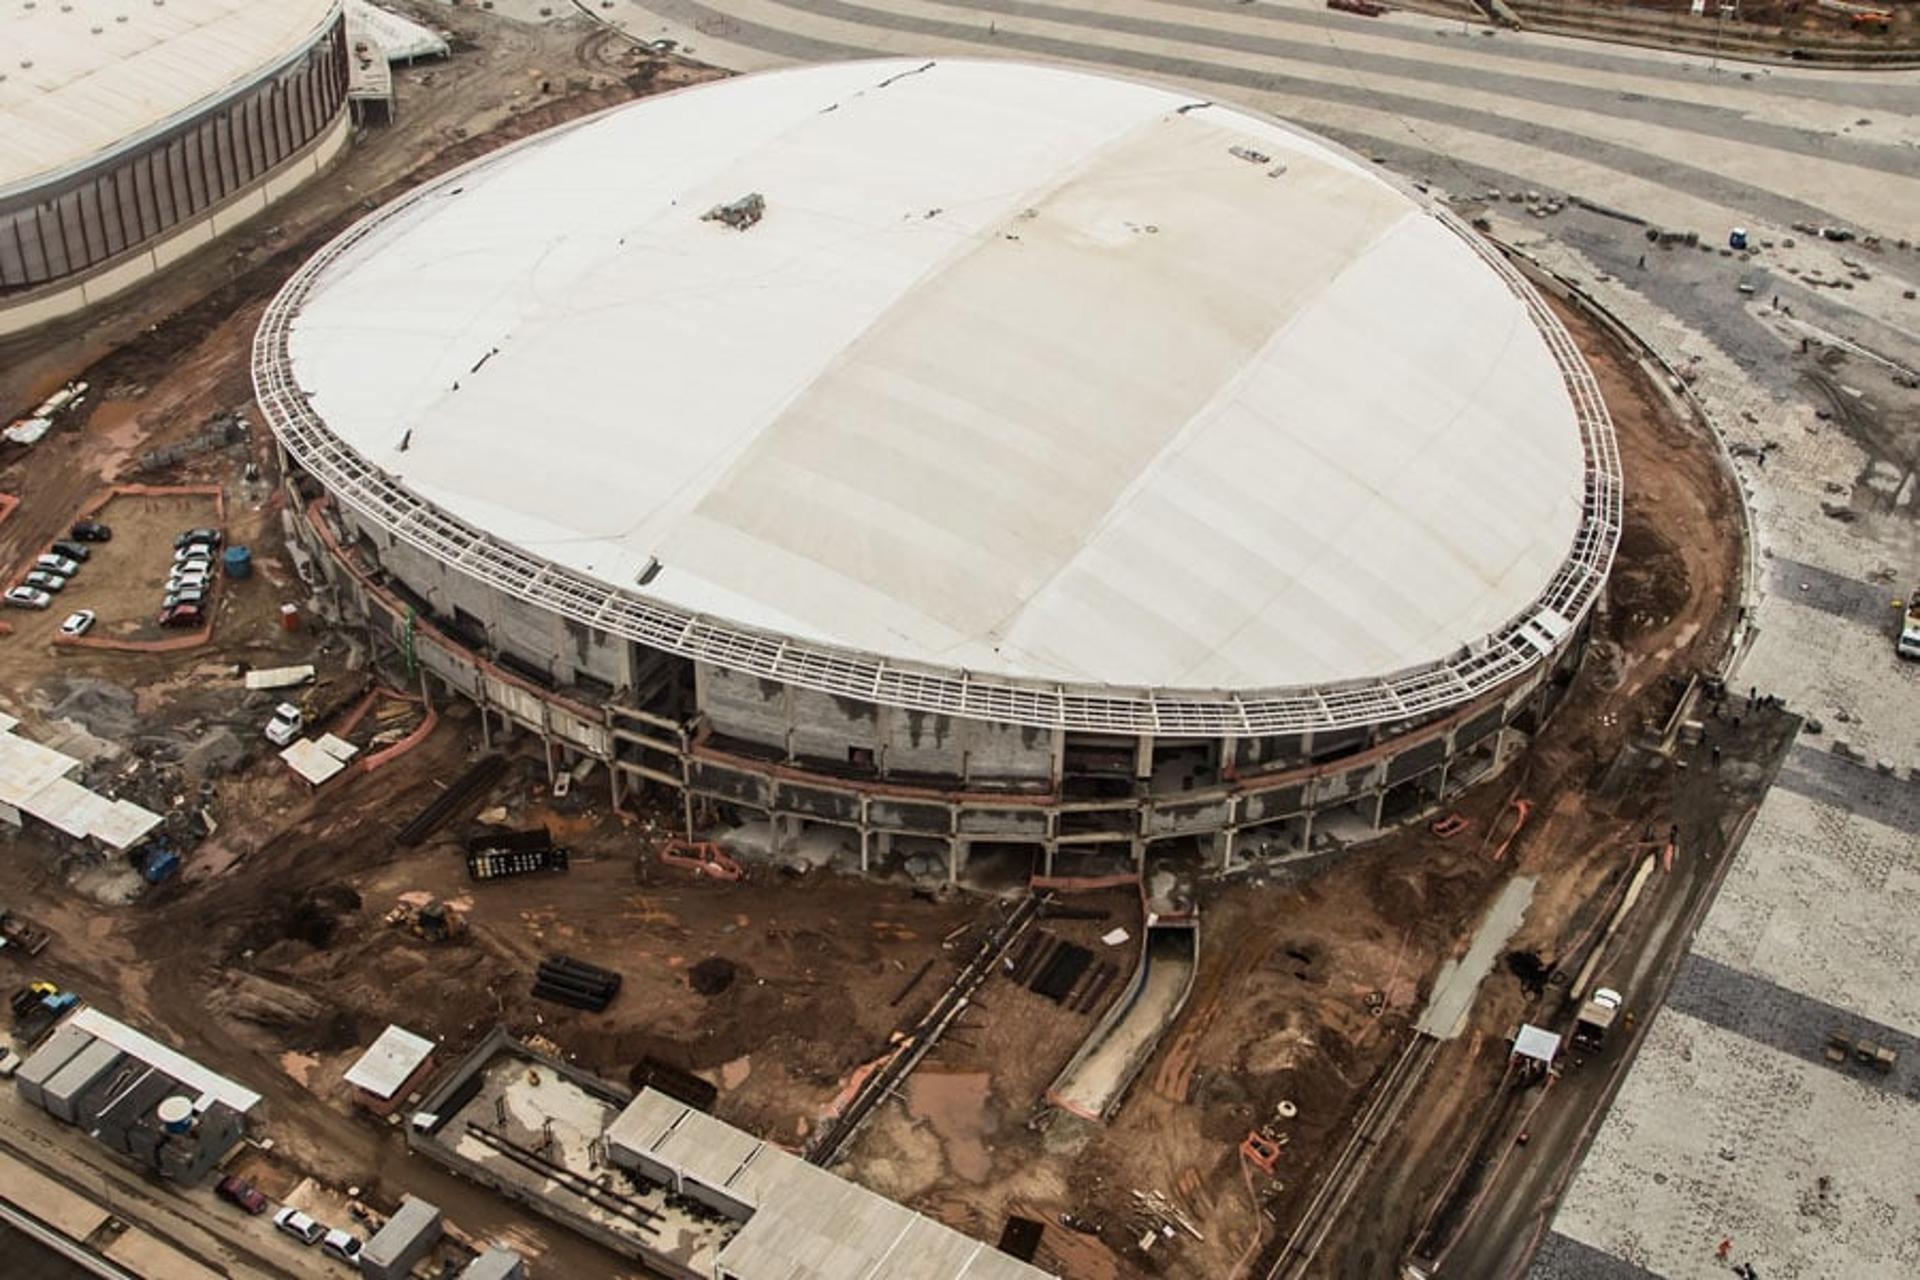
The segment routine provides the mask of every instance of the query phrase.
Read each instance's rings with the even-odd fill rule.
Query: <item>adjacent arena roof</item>
[[[944,60],[819,66],[746,77],[626,106],[481,160],[361,224],[294,279],[263,325],[255,373],[276,431],[342,497],[416,544],[541,602],[664,647],[787,678],[788,649],[881,655],[893,666],[992,674],[1018,683],[1245,690],[1392,682],[1408,670],[1448,669],[1371,698],[1387,715],[1455,701],[1538,660],[1586,609],[1610,558],[1617,512],[1610,428],[1583,361],[1529,288],[1453,220],[1343,151],[1270,120],[1152,87],[1053,68]],[[973,714],[968,695],[890,694],[872,660],[863,675],[796,672],[798,683]],[[1282,717],[1206,716],[1208,726],[1332,722],[1310,695]],[[765,215],[744,230],[702,215],[755,194]],[[774,635],[718,641],[678,614]],[[1038,723],[1073,723],[1074,715],[1009,705],[991,713]]]
[[[83,0],[0,0],[0,194],[49,180],[178,122],[206,103],[262,78],[286,59],[304,50],[339,9],[337,0]]]

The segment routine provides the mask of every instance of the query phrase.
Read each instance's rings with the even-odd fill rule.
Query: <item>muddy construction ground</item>
[[[353,1111],[341,1074],[389,1020],[441,1041],[445,1063],[497,1024],[545,1041],[577,1065],[625,1084],[654,1059],[716,1083],[719,1115],[774,1140],[798,1146],[856,1073],[932,1003],[996,913],[993,898],[760,865],[744,885],[697,880],[653,860],[665,813],[612,814],[603,772],[556,800],[532,744],[506,744],[515,761],[500,784],[421,846],[402,849],[393,835],[479,756],[476,718],[453,705],[413,750],[313,792],[279,764],[259,731],[278,694],[246,692],[239,668],[314,662],[320,679],[297,694],[322,730],[349,716],[372,677],[354,633],[280,628],[279,606],[299,602],[262,432],[154,474],[134,474],[139,456],[248,405],[249,339],[264,302],[306,253],[369,203],[510,137],[703,72],[626,54],[573,22],[531,27],[436,7],[463,39],[451,62],[402,75],[401,126],[365,137],[339,168],[224,246],[138,293],[112,317],[52,335],[0,364],[0,404],[19,404],[76,375],[100,388],[91,412],[28,454],[0,459],[0,490],[25,499],[0,528],[0,564],[21,564],[111,482],[221,486],[230,539],[253,548],[256,576],[234,585],[210,642],[182,653],[125,653],[52,646],[43,614],[1,639],[0,703],[31,733],[92,761],[90,780],[207,827],[178,881],[146,890],[129,870],[22,836],[0,856],[0,901],[26,909],[57,936],[33,970],[160,1034],[266,1095],[275,1152],[252,1158],[271,1190],[309,1176],[389,1205],[408,1189],[445,1204],[454,1220],[547,1257],[546,1275],[623,1275],[631,1268],[564,1232],[408,1158],[393,1127]],[[1200,971],[1188,1006],[1106,1126],[1046,1111],[1041,1096],[1102,1011],[1072,1011],[1000,977],[848,1147],[841,1170],[991,1241],[1012,1212],[1048,1223],[1038,1260],[1069,1277],[1251,1274],[1298,1214],[1372,1084],[1403,1044],[1436,972],[1516,870],[1540,880],[1514,949],[1550,966],[1592,924],[1649,824],[1713,830],[1738,795],[1620,771],[1623,747],[1664,723],[1686,678],[1716,663],[1732,629],[1741,552],[1738,508],[1712,448],[1599,332],[1567,316],[1594,361],[1618,426],[1628,493],[1619,562],[1588,660],[1544,735],[1461,807],[1469,830],[1443,841],[1419,826],[1361,849],[1202,885]],[[1398,1182],[1329,1242],[1325,1274],[1390,1275],[1407,1231],[1458,1159],[1473,1111],[1497,1082],[1506,1033],[1534,997],[1520,970],[1498,967],[1422,1097]],[[134,534],[103,551],[128,567],[76,584],[110,631],[140,627],[163,534],[199,516],[138,501],[106,513]],[[460,850],[482,816],[518,828],[543,822],[574,851],[569,871],[483,885],[468,880]],[[1044,926],[1128,971],[1143,925],[1137,895],[1113,891]],[[532,999],[532,969],[554,951],[619,970],[625,987],[606,1013],[589,1014]],[[1165,1195],[1194,1225],[1144,1252],[1135,1191]],[[1504,862],[1490,859],[1485,834],[1516,794],[1533,812]],[[443,901],[465,925],[463,937],[430,942],[407,927],[412,908]],[[1270,1125],[1287,1139],[1274,1179],[1242,1163],[1241,1139]]]

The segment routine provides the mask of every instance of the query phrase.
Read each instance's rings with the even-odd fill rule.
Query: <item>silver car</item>
[[[51,605],[51,596],[45,591],[22,585],[8,589],[5,594],[5,603],[11,607],[44,610]]]

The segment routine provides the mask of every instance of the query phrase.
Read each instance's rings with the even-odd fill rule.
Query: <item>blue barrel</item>
[[[233,579],[245,579],[251,576],[252,568],[250,548],[243,546],[230,546],[224,551],[222,559],[226,575]]]
[[[179,870],[180,860],[177,853],[170,848],[162,846],[151,849],[147,856],[142,870],[144,879],[151,884],[158,884],[169,878]]]

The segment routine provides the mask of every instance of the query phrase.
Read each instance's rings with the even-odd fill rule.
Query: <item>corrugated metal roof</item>
[[[606,1129],[610,1149],[644,1153],[679,1174],[730,1194],[752,1209],[751,1216],[722,1250],[718,1260],[725,1273],[746,1280],[816,1278],[838,1280],[1037,1280],[1049,1274],[654,1090],[645,1089]]]
[[[123,850],[138,842],[162,822],[161,816],[130,801],[105,797],[64,776],[78,768],[79,760],[19,736],[9,727],[0,730],[0,802],[29,814],[76,838],[93,838],[114,849]]]
[[[76,1011],[69,1020],[70,1024],[159,1070],[198,1094],[197,1108],[219,1101],[243,1116],[259,1104],[260,1096],[91,1006]]]
[[[1164,90],[1056,69],[943,60],[810,66],[648,100],[548,135],[455,174],[343,250],[313,285],[291,327],[293,369],[330,431],[430,502],[558,564],[628,590],[651,559],[663,566],[640,592],[673,606],[824,645],[1012,678],[1143,688],[1268,689],[1369,679],[1451,659],[1528,612],[1569,557],[1582,520],[1587,461],[1563,370],[1520,294],[1422,202],[1342,151],[1269,120]],[[745,232],[701,219],[702,211],[750,193],[765,195],[765,217]]]
[[[127,142],[163,128],[234,89],[249,84],[313,41],[339,10],[340,0],[228,0],[93,0],[71,5],[49,0],[0,0],[0,195],[53,178]]]

